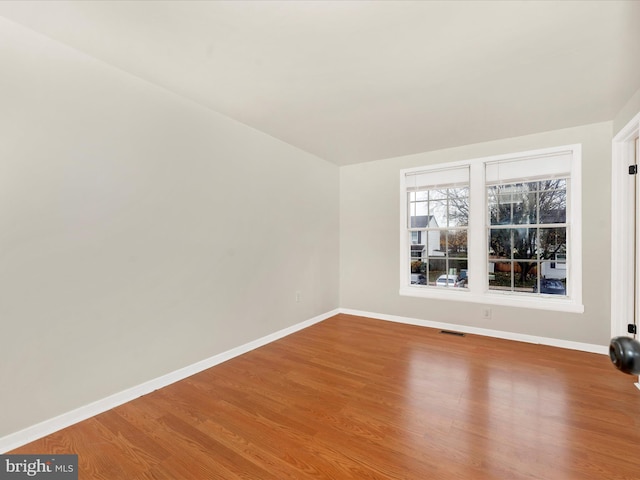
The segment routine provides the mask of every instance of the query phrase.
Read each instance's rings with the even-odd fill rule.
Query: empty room
[[[640,107],[640,1],[56,1],[0,1],[0,479],[448,479],[563,480],[640,479],[640,341],[640,175],[637,167]]]

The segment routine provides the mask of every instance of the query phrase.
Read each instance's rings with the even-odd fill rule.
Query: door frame
[[[611,337],[627,335],[627,324],[634,322],[635,306],[635,275],[636,241],[635,237],[636,217],[640,212],[636,214],[635,183],[640,175],[629,175],[628,167],[636,163],[635,156],[635,139],[640,135],[640,112],[612,139],[612,145],[611,240]]]

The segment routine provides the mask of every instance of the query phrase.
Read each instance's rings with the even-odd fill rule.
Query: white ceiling
[[[154,83],[327,160],[342,165],[602,121],[611,120],[640,86],[640,1],[414,1],[210,1],[76,1],[2,1],[0,14],[123,70]]]

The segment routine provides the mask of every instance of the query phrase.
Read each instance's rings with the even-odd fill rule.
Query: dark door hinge
[[[637,332],[637,328],[635,324],[628,324],[628,333],[631,334],[636,334]]]
[[[632,165],[629,165],[629,170],[628,168],[629,174],[630,175],[636,175],[638,172],[638,165],[636,164]]]

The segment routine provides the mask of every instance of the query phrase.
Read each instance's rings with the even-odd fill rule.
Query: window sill
[[[574,301],[567,297],[559,298],[554,298],[551,296],[545,296],[535,297],[513,293],[499,293],[489,292],[482,294],[474,293],[467,289],[429,288],[413,286],[405,286],[400,288],[399,293],[401,296],[405,296],[452,301],[478,303],[486,305],[499,305],[513,307],[557,311],[575,313],[584,313],[584,305],[580,302]]]

